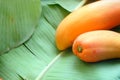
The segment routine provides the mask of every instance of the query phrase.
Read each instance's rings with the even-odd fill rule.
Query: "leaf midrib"
[[[54,64],[64,53],[64,51],[61,52],[53,59],[51,61],[41,72],[35,80],[41,80],[45,74],[51,67],[53,64],[54,66]]]

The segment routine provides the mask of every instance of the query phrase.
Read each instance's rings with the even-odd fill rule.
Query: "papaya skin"
[[[120,58],[120,33],[114,32],[115,31],[105,30],[95,30],[97,31],[92,31],[84,33],[78,36],[75,40],[73,44],[72,49],[73,53],[77,56],[82,60],[86,62],[96,62],[100,61],[105,60],[116,58]]]
[[[91,31],[94,30],[105,30],[110,29],[120,24],[120,0],[103,0],[101,1],[97,1],[86,5],[82,7],[77,9],[71,13],[61,21],[61,22],[58,26],[58,28],[57,28],[55,37],[56,41],[57,48],[60,50],[65,50],[67,48],[72,46],[73,42],[77,36],[85,32]]]

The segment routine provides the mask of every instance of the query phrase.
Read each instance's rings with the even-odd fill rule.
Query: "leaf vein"
[[[45,74],[56,61],[62,56],[64,52],[60,52],[62,53],[58,53],[60,54],[58,55],[48,64],[38,76],[35,80],[41,80]]]

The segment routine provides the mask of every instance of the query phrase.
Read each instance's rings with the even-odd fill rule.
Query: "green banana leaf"
[[[1,55],[0,58],[0,77],[4,80],[120,80],[120,59],[117,59],[105,61],[94,63],[88,63],[84,62],[79,59],[74,55],[73,54],[71,48],[68,49],[63,51],[59,51],[56,46],[55,41],[55,32],[58,25],[64,17],[68,15],[73,9],[69,9],[69,10],[62,6],[64,6],[63,0],[61,0],[63,4],[63,5],[58,4],[55,0],[42,0],[42,12],[41,17],[39,21],[39,23],[33,35],[28,41],[24,43],[20,46],[11,50],[5,54]],[[83,0],[79,0],[79,1],[78,4],[78,5],[74,5],[74,8],[76,8]],[[72,5],[73,1],[72,0],[69,2],[68,3]],[[74,0],[77,1],[78,1],[78,0]]]
[[[26,41],[33,33],[36,27],[36,26],[38,23],[40,17],[41,9],[40,0],[0,0],[0,35],[1,33],[0,38],[0,54],[4,53],[4,52],[8,51],[13,48],[18,46]]]

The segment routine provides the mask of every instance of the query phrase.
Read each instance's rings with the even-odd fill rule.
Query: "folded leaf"
[[[56,0],[55,2],[57,3],[67,10],[71,12],[78,8],[79,7],[83,6],[87,1],[88,0],[68,0],[70,1],[66,0]],[[76,7],[76,5],[77,5],[77,6]]]
[[[0,54],[4,53],[5,52],[10,50],[11,48],[16,47],[23,43],[24,42],[29,39],[29,37],[33,34],[33,30],[34,31],[40,17],[41,9],[40,0],[0,0]]]

